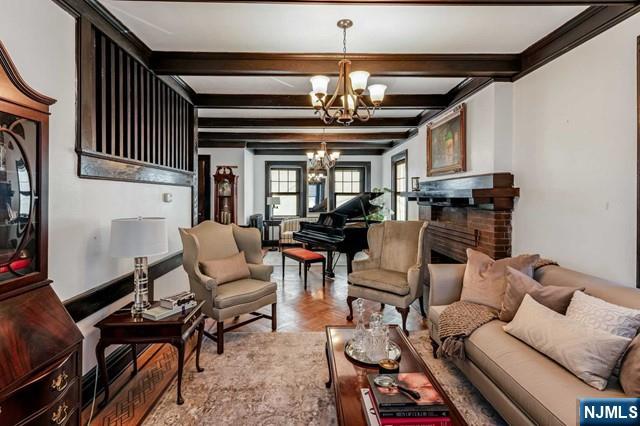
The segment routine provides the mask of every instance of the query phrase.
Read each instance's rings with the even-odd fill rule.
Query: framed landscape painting
[[[443,118],[433,123],[429,123],[427,127],[427,176],[433,176],[464,171],[466,171],[466,106],[463,102]]]

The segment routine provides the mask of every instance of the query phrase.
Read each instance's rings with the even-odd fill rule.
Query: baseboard
[[[106,363],[107,375],[109,378],[109,385],[113,384],[132,364],[131,345],[122,345],[106,357]],[[96,393],[96,397],[104,392],[104,388],[101,380],[98,376],[97,365],[84,375],[81,380],[82,390],[81,400],[83,408],[90,404],[93,400],[94,389],[96,380],[98,380]],[[141,344],[137,346],[137,356],[138,358],[152,345],[146,344]]]

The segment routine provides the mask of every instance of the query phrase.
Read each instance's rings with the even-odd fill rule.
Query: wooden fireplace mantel
[[[417,201],[420,206],[449,206],[458,207],[473,206],[488,210],[513,210],[514,200],[520,193],[519,188],[513,187],[514,177],[512,173],[491,173],[472,176],[466,176],[420,182],[420,191],[401,193],[411,201]]]

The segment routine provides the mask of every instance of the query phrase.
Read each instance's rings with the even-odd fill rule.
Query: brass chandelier
[[[343,59],[338,62],[339,75],[336,89],[331,97],[327,100],[328,92],[329,77],[322,75],[313,76],[310,80],[312,87],[310,94],[312,106],[324,123],[328,125],[335,122],[345,125],[351,124],[355,120],[366,122],[373,116],[374,112],[381,104],[387,87],[382,84],[375,84],[367,87],[367,81],[370,75],[367,71],[351,71],[351,61],[346,58],[346,30],[354,25],[350,19],[342,19],[337,22],[337,26],[343,30]],[[367,89],[372,106],[366,104],[364,94]]]
[[[309,178],[320,180],[324,179],[324,171],[327,171],[334,167],[340,156],[340,151],[335,151],[329,152],[327,148],[327,144],[325,140],[325,130],[324,127],[321,142],[321,146],[319,150],[315,152],[307,152],[309,176]]]

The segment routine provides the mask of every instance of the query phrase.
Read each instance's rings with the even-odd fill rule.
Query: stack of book
[[[397,382],[408,388],[418,392],[421,396],[417,400],[407,396],[394,388],[381,388],[374,383],[375,374],[368,375],[370,388],[361,389],[363,407],[369,426],[384,426],[391,425],[414,426],[448,426],[452,424],[448,408],[439,392],[434,388],[427,376],[423,373],[400,373],[398,374],[390,374]]]
[[[175,295],[164,298],[161,299],[159,304],[155,305],[143,313],[143,318],[156,321],[164,319],[179,313],[183,313],[197,305],[197,301],[195,299],[195,294],[187,291],[188,292],[182,292]]]

